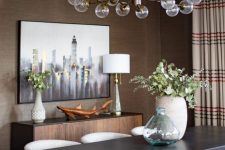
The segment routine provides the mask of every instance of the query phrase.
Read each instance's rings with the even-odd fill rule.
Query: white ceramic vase
[[[165,96],[158,98],[156,101],[156,107],[164,107],[166,109],[166,113],[171,119],[172,120],[179,131],[180,133],[179,140],[180,138],[181,140],[185,133],[187,124],[187,107],[185,99],[182,97],[178,97]]]
[[[40,90],[36,90],[36,94],[35,103],[32,110],[32,119],[34,123],[40,123],[44,122],[45,118],[46,118],[45,113],[45,111],[42,101],[41,91]]]

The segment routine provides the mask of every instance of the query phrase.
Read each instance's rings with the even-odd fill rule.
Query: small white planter
[[[180,133],[179,139],[182,139],[186,130],[187,122],[187,108],[185,99],[182,97],[178,97],[165,96],[158,98],[156,101],[156,107],[164,107],[166,109],[166,113],[171,119],[172,120],[179,131]]]
[[[32,118],[32,121],[33,119],[34,123],[40,123],[44,122],[45,118],[46,118],[45,113],[45,111],[42,101],[41,91],[39,90],[37,90],[36,93],[35,103],[34,106],[32,110],[32,116],[31,114]]]

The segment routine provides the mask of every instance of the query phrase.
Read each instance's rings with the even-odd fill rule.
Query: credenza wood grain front
[[[11,132],[11,150],[23,150],[24,146],[28,143],[35,140],[50,139],[58,139],[75,141],[79,142],[81,137],[86,134],[94,132],[117,132],[130,134],[130,130],[135,127],[142,125],[142,114],[138,113],[123,113],[121,116],[117,117],[113,115],[104,115],[96,117],[89,119],[80,119],[72,121],[66,121],[66,118],[50,119],[46,120],[45,123],[39,124],[34,124],[30,121],[24,122],[18,122],[12,123]]]
[[[64,140],[65,138],[65,129],[64,124],[58,124],[54,125],[48,125],[35,127],[33,130],[34,133],[33,138],[34,136],[34,140],[50,139],[60,139]]]

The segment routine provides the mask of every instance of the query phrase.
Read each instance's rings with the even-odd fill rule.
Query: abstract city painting
[[[49,89],[43,91],[42,96],[43,101],[49,102],[50,101],[75,100],[80,99],[86,99],[105,98],[110,96],[109,83],[109,75],[102,73],[102,56],[109,53],[109,26],[97,25],[66,24],[62,23],[52,23],[40,22],[20,21],[20,38],[19,69],[19,97],[18,103],[29,103],[34,102],[35,96],[35,92],[30,84],[26,81],[25,76],[27,71],[31,70],[35,72],[43,72],[47,70],[51,71],[52,73],[48,80],[51,85]]]

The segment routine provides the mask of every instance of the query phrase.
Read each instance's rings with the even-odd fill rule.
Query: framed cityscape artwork
[[[26,81],[25,76],[27,71],[31,70],[35,72],[43,72],[47,70],[51,71],[51,75],[48,79],[48,81],[51,85],[49,89],[43,91],[42,98],[44,102],[55,101],[85,99],[105,98],[110,96],[110,92],[109,75],[102,73],[102,56],[109,53],[109,26],[97,25],[87,25],[75,24],[55,23],[22,21],[21,21],[20,22],[20,36],[19,69],[19,83],[18,85],[19,93],[18,103],[30,103],[34,101],[35,92],[30,84]]]

